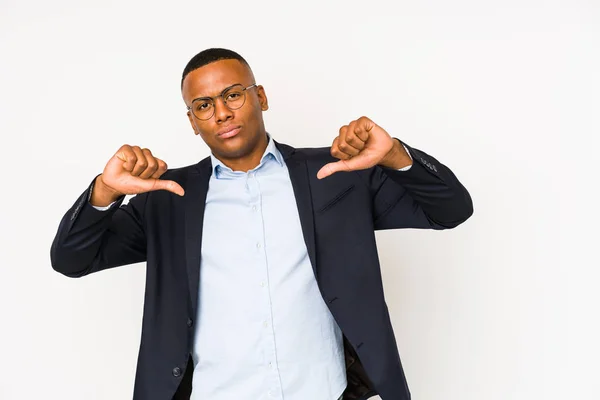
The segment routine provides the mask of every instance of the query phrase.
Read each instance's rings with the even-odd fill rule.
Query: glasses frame
[[[208,96],[196,98],[197,99],[192,100],[191,106],[187,106],[187,111],[191,112],[194,117],[199,120],[204,121],[210,120],[215,114],[216,106],[216,100],[220,97],[224,105],[230,110],[236,110],[242,108],[245,103],[246,99],[246,90],[259,86],[255,83],[243,88],[242,92],[244,96],[244,101],[239,107],[235,108],[231,108],[223,96],[226,92],[230,90],[236,86],[244,86],[241,84],[235,84],[228,87],[224,89],[219,95],[212,97]],[[202,100],[204,101],[209,100],[212,102],[212,114],[207,118],[200,118],[196,115],[192,109],[195,102],[199,101]]]

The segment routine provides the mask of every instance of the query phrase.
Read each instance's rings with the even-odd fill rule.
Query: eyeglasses
[[[218,98],[222,99],[225,106],[231,110],[235,110],[240,108],[244,105],[246,98],[246,90],[257,86],[257,84],[253,84],[247,87],[243,87],[241,84],[237,84],[223,90],[218,96],[210,97],[202,97],[193,100],[191,106],[186,109],[192,112],[195,117],[200,120],[209,120],[215,114],[215,102]]]

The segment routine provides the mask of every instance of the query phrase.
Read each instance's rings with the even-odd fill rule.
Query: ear
[[[190,111],[188,109],[187,116],[189,121],[191,125],[195,135],[199,135],[199,132],[195,123],[194,118],[194,117]]]
[[[257,94],[261,110],[264,111],[268,110],[268,100],[263,86],[258,84],[257,89]]]

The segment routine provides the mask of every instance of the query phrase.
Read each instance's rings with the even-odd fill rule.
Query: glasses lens
[[[223,95],[223,99],[228,108],[232,109],[238,109],[242,107],[245,101],[245,92],[243,86],[239,85],[240,86],[235,86],[226,91]]]
[[[198,119],[203,120],[207,120],[211,118],[214,111],[214,105],[211,99],[200,99],[193,102],[191,108],[193,113]]]

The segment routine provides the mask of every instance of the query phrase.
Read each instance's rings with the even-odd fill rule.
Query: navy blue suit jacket
[[[409,400],[410,394],[401,363],[384,296],[375,236],[375,230],[404,228],[443,229],[454,228],[470,217],[473,211],[470,195],[451,171],[432,156],[406,145],[414,161],[411,168],[404,172],[378,167],[352,172],[340,172],[322,180],[316,179],[317,171],[328,162],[335,161],[328,148],[297,149],[276,143],[286,162],[294,191],[308,254],[322,295],[344,335],[348,383],[343,400],[364,399],[379,394],[383,400]],[[137,400],[189,399],[193,372],[191,358],[194,321],[196,315],[204,208],[212,162],[208,157],[197,164],[167,171],[161,178],[175,180],[186,190],[183,198],[164,190],[139,194],[122,207],[122,199],[106,211],[97,211],[88,202],[90,188],[84,192],[62,219],[51,249],[51,262],[55,270],[69,277],[79,277],[113,267],[146,261],[146,284],[142,332],[133,397]]]

